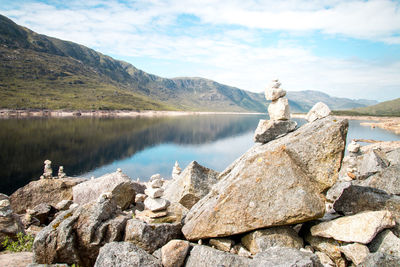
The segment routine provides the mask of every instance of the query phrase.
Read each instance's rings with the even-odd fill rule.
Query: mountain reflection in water
[[[161,117],[149,118],[138,117],[134,118],[56,118],[14,119],[0,120],[0,193],[10,194],[30,181],[38,179],[42,173],[43,161],[49,158],[52,162],[53,174],[56,175],[59,166],[63,165],[68,176],[76,176],[87,173],[102,166],[131,157],[139,152],[161,144],[171,144],[183,146],[190,145],[192,150],[198,145],[210,143],[229,137],[236,136],[254,131],[260,118],[264,119],[265,115],[199,115],[195,116]],[[174,155],[167,155],[169,159],[168,173],[172,168],[175,159]],[[155,155],[153,164],[162,164]],[[134,173],[126,173],[133,178]],[[243,152],[250,148],[245,146]],[[250,145],[253,140],[249,140]]]

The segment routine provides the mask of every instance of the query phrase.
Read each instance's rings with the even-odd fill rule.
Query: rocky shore
[[[114,173],[90,180],[68,178],[63,168],[54,177],[50,161],[46,161],[42,178],[30,183],[10,196],[0,194],[0,241],[6,236],[13,238],[19,232],[35,234],[32,263],[28,266],[56,266],[55,264],[104,267],[115,266],[283,266],[400,266],[400,142],[380,142],[361,147],[355,140],[348,144],[349,155],[344,157],[348,124],[347,120],[331,116],[329,108],[320,102],[307,115],[308,123],[299,128],[292,122],[285,93],[277,79],[266,89],[266,98],[272,100],[269,110],[272,120],[261,120],[254,137],[255,145],[220,173],[192,161],[183,171],[177,162],[172,169],[172,179],[165,179],[155,173],[147,182],[133,181],[119,169]]]

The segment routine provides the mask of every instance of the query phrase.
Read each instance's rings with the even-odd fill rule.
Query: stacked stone
[[[66,177],[66,173],[64,171],[64,167],[62,166],[59,167],[58,174],[57,176],[53,177],[53,171],[51,165],[52,162],[48,159],[44,161],[44,171],[42,175],[41,174],[40,179],[51,179],[64,178]]]
[[[162,197],[164,193],[164,189],[162,188],[164,181],[160,177],[160,175],[153,175],[150,180],[145,191],[146,198],[144,201],[144,205],[145,211],[135,214],[137,215],[146,221],[151,221],[151,219],[159,218],[164,217],[168,215],[167,209],[170,204],[170,202]]]
[[[182,171],[177,161],[176,160],[174,167],[173,166],[172,177],[173,179],[177,179],[181,173]]]
[[[271,84],[267,87],[265,91],[265,95],[266,99],[272,101],[269,106],[268,109],[270,120],[260,120],[260,121],[256,130],[254,138],[255,142],[266,143],[290,132],[296,129],[297,123],[290,120],[290,111],[288,101],[286,97],[286,91],[280,88],[281,83],[277,79],[273,79]]]

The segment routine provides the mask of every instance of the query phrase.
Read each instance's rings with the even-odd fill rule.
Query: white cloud
[[[341,96],[384,99],[395,98],[400,84],[400,62],[387,63],[356,59],[341,59],[325,56],[316,56],[311,48],[289,40],[290,36],[318,31],[333,36],[340,36],[364,39],[393,44],[400,44],[400,2],[384,0],[366,1],[302,1],[298,0],[284,1],[272,1],[212,0],[202,1],[188,0],[183,3],[179,0],[161,1],[162,0],[126,2],[93,0],[89,1],[69,1],[65,7],[39,3],[15,3],[6,9],[7,5],[0,0],[0,13],[9,16],[18,23],[41,33],[83,44],[106,54],[113,54],[121,58],[128,57],[146,57],[154,59],[173,61],[177,59],[192,67],[179,76],[185,75],[206,77],[226,84],[253,91],[262,91],[272,77],[280,77],[284,88],[290,90],[320,90],[336,96]],[[260,41],[268,32],[277,30],[287,33],[284,39],[266,45]],[[180,14],[192,14],[201,21],[194,26],[186,27],[176,24]],[[171,71],[168,67],[163,73],[154,73],[163,76],[170,76]],[[150,68],[144,71],[152,72]]]

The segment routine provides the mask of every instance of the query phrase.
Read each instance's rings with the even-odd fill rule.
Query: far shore
[[[360,125],[365,126],[369,126],[372,128],[378,127],[395,133],[396,134],[400,134],[400,117],[389,117],[367,116],[349,116],[335,115],[335,117],[352,120],[358,120],[369,121],[367,122],[361,122]],[[294,118],[305,118],[307,114],[292,114],[293,119]]]
[[[247,112],[213,112],[191,111],[161,111],[147,110],[141,111],[119,110],[102,110],[76,111],[54,110],[18,110],[0,109],[0,118],[6,119],[9,118],[19,118],[42,117],[53,117],[57,118],[78,117],[137,117],[141,116],[146,117],[169,116],[203,115],[221,114],[224,115],[234,114],[243,115],[259,115],[265,113]]]

